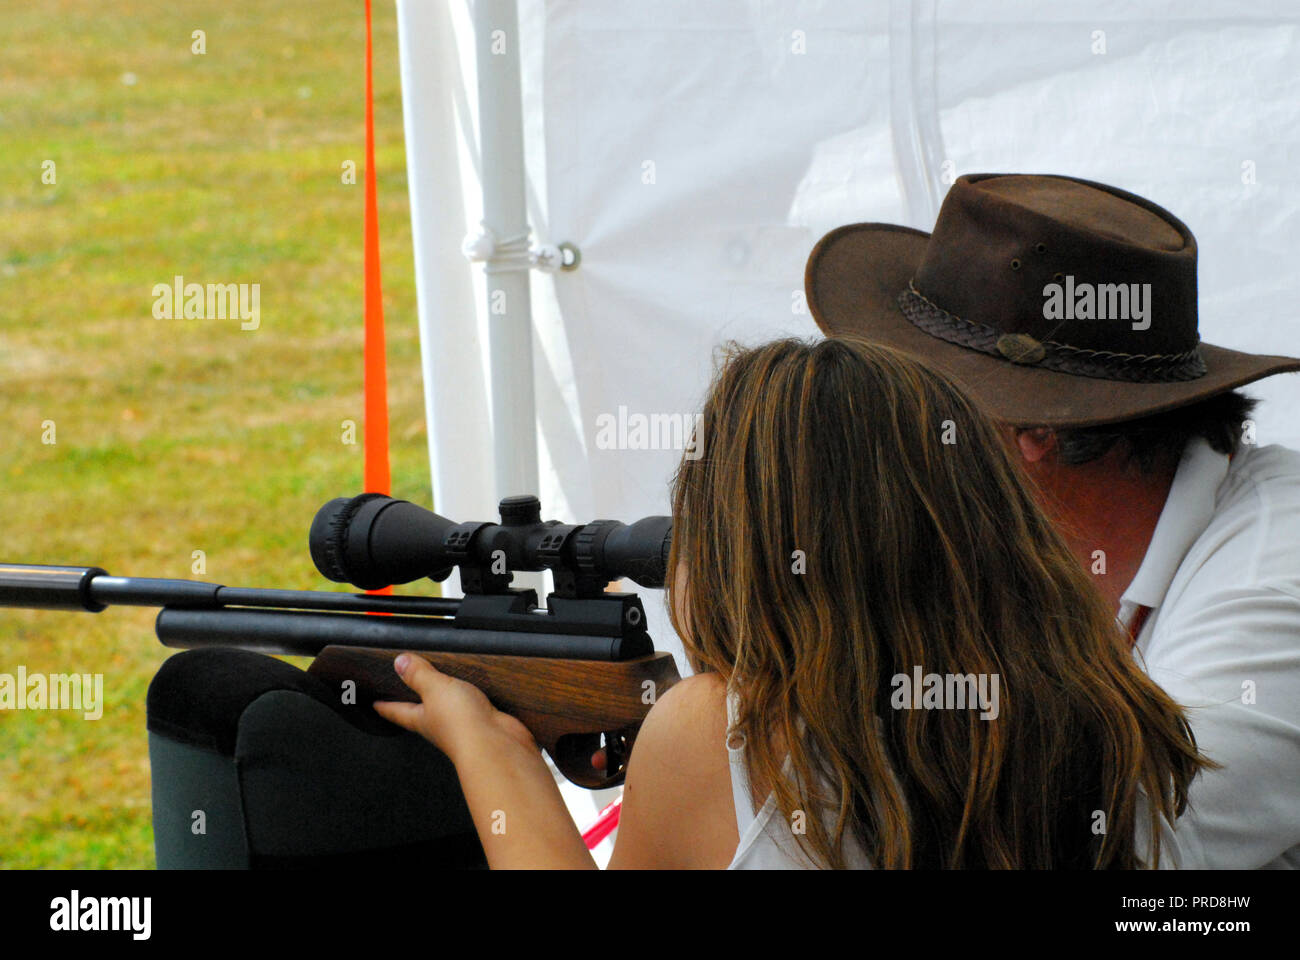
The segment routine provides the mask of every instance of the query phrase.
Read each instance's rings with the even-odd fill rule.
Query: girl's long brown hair
[[[1162,818],[1170,823],[1185,810],[1189,784],[1203,763],[1181,709],[1140,670],[1101,595],[1045,516],[994,426],[945,378],[903,353],[863,342],[835,338],[813,343],[785,339],[753,349],[730,348],[705,405],[700,433],[674,479],[671,570],[684,570],[685,580],[670,594],[673,621],[695,671],[717,671],[740,695],[735,732],[744,737],[751,782],[770,788],[803,853],[820,866],[843,867],[850,837],[877,868],[1124,868],[1140,866],[1139,830],[1150,834],[1151,865],[1158,859]],[[998,675],[1000,700],[997,719],[980,719],[978,709],[892,709],[893,676],[923,673]],[[789,750],[792,775],[781,774]]]

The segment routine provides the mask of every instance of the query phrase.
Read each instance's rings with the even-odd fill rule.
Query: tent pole
[[[495,480],[497,497],[539,492],[528,249],[530,244],[526,205],[518,14],[516,0],[475,0],[474,13],[482,188],[485,231],[496,243],[485,259]]]

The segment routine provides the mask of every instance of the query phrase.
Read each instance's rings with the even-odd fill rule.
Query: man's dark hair
[[[1238,450],[1245,422],[1259,401],[1235,390],[1184,407],[1138,419],[1091,427],[1056,430],[1058,458],[1065,464],[1078,465],[1099,459],[1120,443],[1128,448],[1128,460],[1144,472],[1150,472],[1160,465],[1176,464],[1187,442],[1195,437],[1201,437],[1217,452],[1230,456]]]

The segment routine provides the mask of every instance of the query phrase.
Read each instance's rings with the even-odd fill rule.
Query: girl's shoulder
[[[638,733],[628,766],[619,831],[611,867],[657,868],[726,867],[736,849],[738,836],[732,800],[729,759],[725,743],[727,723],[725,683],[715,674],[701,674],[683,679],[658,696]]]
[[[657,753],[662,749],[675,759],[677,766],[699,774],[727,769],[728,757],[725,744],[728,720],[726,683],[715,673],[701,673],[682,679],[657,697],[638,734],[636,748],[646,744],[648,753]]]

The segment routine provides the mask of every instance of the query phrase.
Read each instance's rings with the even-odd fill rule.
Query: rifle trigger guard
[[[558,769],[572,782],[585,788],[593,790],[609,788],[621,785],[625,780],[627,762],[635,736],[635,731],[630,729],[604,733],[604,747],[601,743],[602,733],[568,734],[559,737],[553,748],[548,750]],[[602,748],[606,753],[606,770],[601,770],[591,765],[591,756]]]

